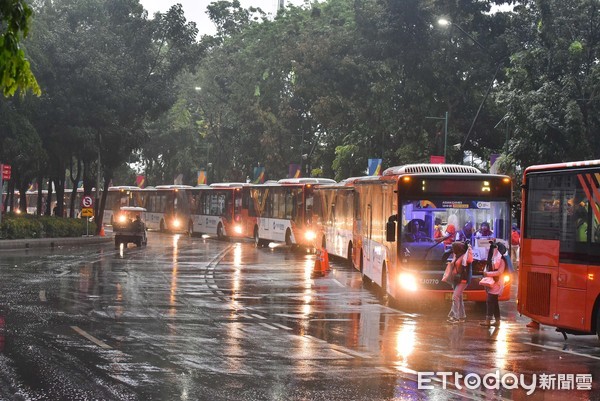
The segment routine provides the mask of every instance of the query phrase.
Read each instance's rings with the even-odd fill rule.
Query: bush
[[[48,238],[65,237],[78,237],[86,234],[86,223],[85,219],[75,219],[45,216],[21,215],[10,213],[3,217],[0,227],[0,239]],[[90,222],[88,228],[89,233],[95,233],[96,229],[96,223]]]

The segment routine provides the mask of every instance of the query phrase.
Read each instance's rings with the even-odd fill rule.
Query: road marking
[[[600,360],[600,357],[581,353],[573,351],[566,350],[560,349],[562,348],[548,346],[544,345],[536,344],[529,342],[524,343],[524,344],[549,350],[565,353],[574,355],[588,358],[598,360]]]
[[[252,314],[250,315],[256,318],[266,320],[266,318],[260,315],[256,314]]]
[[[40,300],[41,302],[45,302],[47,301],[46,297],[46,293],[45,290],[40,290],[39,295]]]
[[[273,330],[278,330],[278,328],[270,325],[266,323],[261,323],[263,322],[259,323],[260,325],[270,329]]]
[[[61,277],[66,275],[70,273],[70,270],[66,270],[68,271],[63,271],[63,272],[57,275],[57,277]]]
[[[301,314],[275,314],[275,316],[279,316],[284,317],[296,319],[303,319],[307,318],[307,315]]]
[[[293,330],[293,329],[284,325],[276,323],[273,323],[273,325],[283,329],[286,330]]]
[[[333,282],[339,286],[343,288],[345,288],[345,285],[340,282],[336,279],[333,279]]]
[[[76,326],[71,326],[72,329],[82,336],[86,338],[94,343],[100,347],[104,349],[111,349],[111,347],[102,341],[94,337],[83,330]]]
[[[370,355],[357,351],[352,350],[348,348],[336,345],[331,345],[331,348],[339,352],[352,356],[364,359],[370,359],[373,357]]]

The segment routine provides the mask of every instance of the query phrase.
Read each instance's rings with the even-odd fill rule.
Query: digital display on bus
[[[487,197],[510,196],[511,192],[511,184],[510,179],[499,177],[485,177],[468,180],[464,179],[458,180],[434,178],[423,178],[416,176],[405,176],[400,181],[400,190],[404,193],[422,196],[428,194],[442,194],[447,197],[456,196]]]

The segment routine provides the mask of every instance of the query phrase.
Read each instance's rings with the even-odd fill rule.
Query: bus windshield
[[[399,219],[401,247],[414,263],[415,259],[438,261],[445,261],[450,255],[451,242],[458,241],[469,241],[472,245],[475,260],[486,260],[491,240],[502,242],[508,247],[508,240],[510,233],[509,206],[507,201],[483,201],[475,199],[416,199],[402,201],[401,215]]]

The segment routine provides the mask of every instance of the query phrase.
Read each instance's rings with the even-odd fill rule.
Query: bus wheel
[[[285,236],[285,243],[287,246],[291,246],[293,245],[291,239],[291,233],[289,229],[287,229]]]
[[[255,245],[258,249],[259,248],[262,246],[262,242],[259,237],[258,228],[259,227],[255,227],[254,230],[254,237]]]
[[[349,267],[353,268],[354,267],[353,258],[353,253],[352,242],[349,242],[347,252],[347,259]]]
[[[225,237],[223,231],[223,227],[220,223],[217,228],[217,235],[218,239],[222,240]]]

